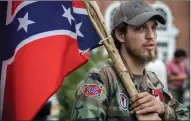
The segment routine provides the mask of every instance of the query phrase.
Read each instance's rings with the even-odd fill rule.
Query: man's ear
[[[115,30],[115,34],[116,38],[120,41],[118,42],[124,43],[125,41],[124,33],[120,32],[119,30]]]

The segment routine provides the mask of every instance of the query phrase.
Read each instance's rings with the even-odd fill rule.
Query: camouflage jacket
[[[127,92],[126,91],[124,86],[113,68],[113,63],[109,60],[101,63],[96,66],[96,68],[92,69],[88,75],[84,80],[80,82],[77,88],[76,96],[73,107],[72,111],[71,120],[74,121],[132,121],[137,120],[135,116],[130,114],[129,107],[130,100]],[[165,112],[164,117],[161,118],[165,121],[184,120],[189,120],[189,112],[187,108],[174,99],[171,95],[168,90],[163,88],[163,85],[158,79],[154,73],[148,71],[144,71],[144,74],[140,84],[134,83],[138,91],[142,92],[146,91],[154,95],[159,99],[164,102],[165,106]]]

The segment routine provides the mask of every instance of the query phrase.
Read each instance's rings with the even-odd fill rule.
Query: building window
[[[168,56],[168,52],[167,54],[168,50],[168,43],[166,42],[157,42],[158,51],[159,57],[160,59],[164,61],[167,60]]]
[[[165,42],[158,42],[157,45],[158,46],[167,48],[168,46],[169,45]]]

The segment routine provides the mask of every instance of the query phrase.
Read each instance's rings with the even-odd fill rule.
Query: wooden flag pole
[[[108,53],[114,64],[114,68],[115,68],[125,87],[130,97],[138,93],[133,82],[132,81],[130,77],[129,72],[125,66],[117,49],[115,46],[113,39],[110,35],[108,31],[102,15],[96,2],[97,1],[92,1],[84,0],[85,5],[89,16],[96,30],[103,41],[103,45],[104,45]]]

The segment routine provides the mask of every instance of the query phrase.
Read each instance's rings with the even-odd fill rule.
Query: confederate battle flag
[[[0,1],[0,35],[1,39],[0,44],[0,79],[1,83],[0,108],[0,112],[2,120],[32,120],[44,104],[57,90],[61,85],[62,81],[68,74],[87,62],[88,57],[86,52],[91,49],[97,46],[100,40],[98,35],[93,27],[83,3],[80,1],[76,2],[72,1],[51,1],[47,2],[43,1],[23,1],[25,2],[17,1]]]

